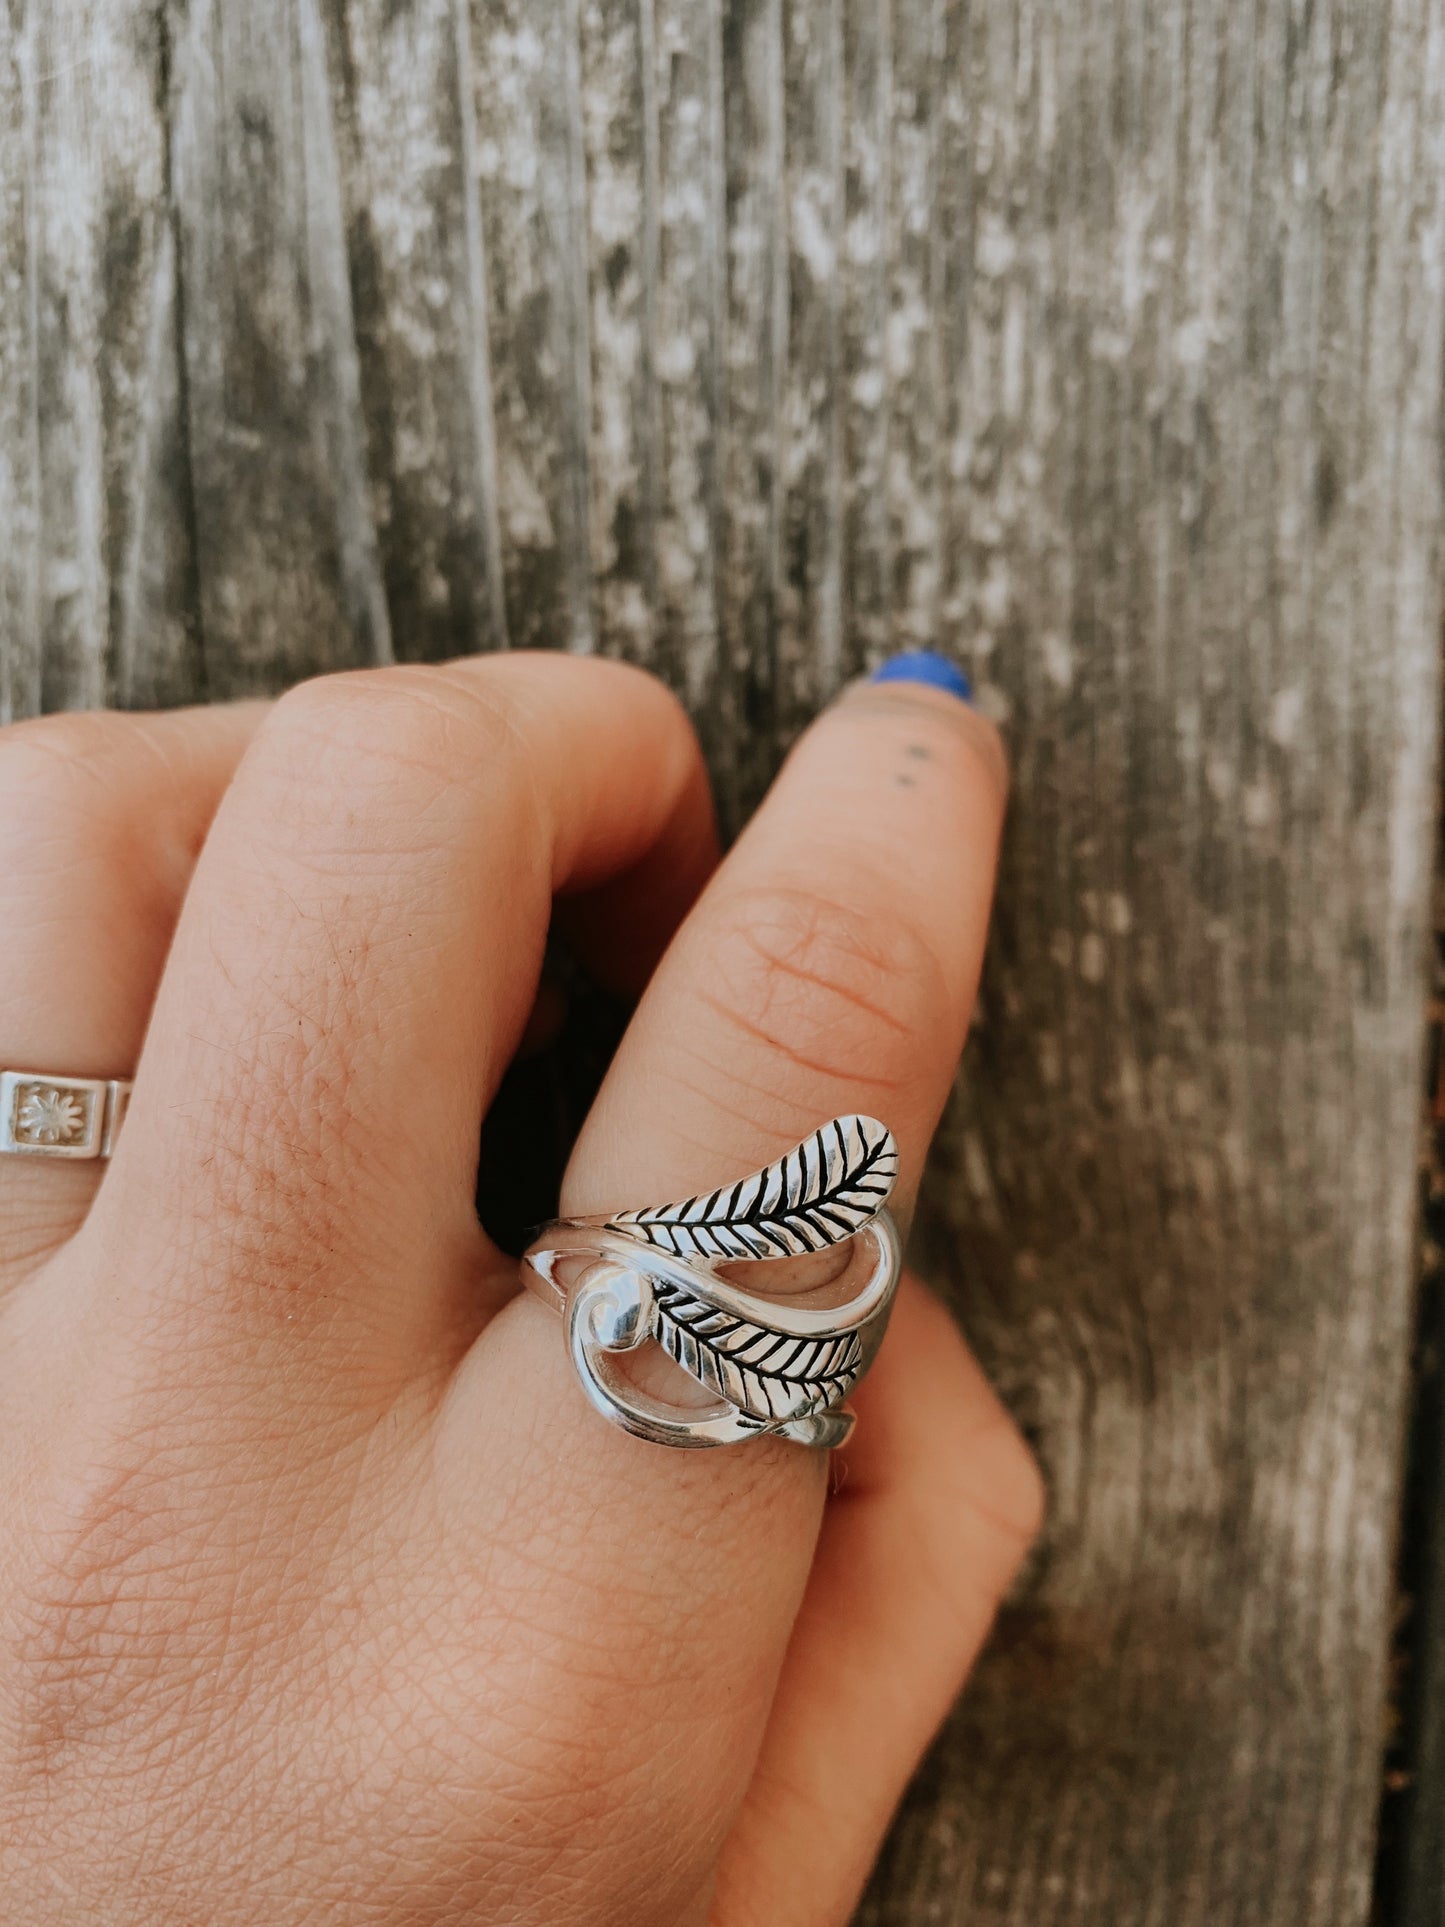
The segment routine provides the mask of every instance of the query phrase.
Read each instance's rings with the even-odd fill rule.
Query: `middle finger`
[[[658,682],[613,663],[519,654],[451,665],[323,678],[280,699],[238,772],[200,857],[157,1002],[114,1172],[85,1234],[128,1257],[122,1318],[180,1314],[187,1357],[216,1325],[241,1336],[244,1357],[269,1333],[265,1356],[310,1375],[305,1334],[328,1328],[327,1358],[345,1358],[384,1390],[436,1362],[474,1333],[480,1281],[499,1262],[478,1228],[473,1202],[481,1118],[520,1037],[535,995],[554,897],[706,845],[691,825],[710,808],[697,748],[681,711]]]

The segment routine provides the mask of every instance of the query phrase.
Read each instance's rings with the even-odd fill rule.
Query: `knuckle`
[[[179,1828],[203,1828],[234,1805],[235,1790],[273,1738],[284,1673],[269,1621],[250,1599],[213,1526],[196,1532],[158,1431],[148,1426],[120,1435],[94,1428],[49,1464],[6,1576],[0,1631],[7,1655],[3,1718],[7,1764],[0,1822],[34,1838],[41,1827],[70,1834],[77,1865],[99,1881],[120,1874],[130,1847],[142,1839],[170,1840]],[[93,1813],[109,1815],[108,1827],[97,1832]]]
[[[893,1088],[908,1076],[918,1021],[947,995],[947,978],[940,960],[921,931],[907,920],[872,915],[806,885],[755,890],[736,899],[729,930],[716,945],[709,1000],[722,1016],[758,1046],[820,1074],[843,1081]]]
[[[597,682],[599,691],[632,706],[642,706],[656,713],[665,728],[690,745],[696,741],[691,715],[683,698],[649,667],[612,658],[565,658],[573,669],[585,666],[588,674]]]
[[[156,1710],[169,1628],[165,1611],[146,1609],[147,1596],[162,1593],[166,1568],[174,1581],[174,1548],[165,1529],[159,1490],[152,1490],[142,1468],[132,1465],[88,1478],[82,1501],[66,1515],[52,1516],[44,1538],[29,1548],[18,1576],[9,1644],[21,1686],[20,1727],[25,1752],[50,1769],[79,1745],[93,1744],[136,1711],[148,1721]]]
[[[959,1465],[953,1498],[940,1517],[942,1541],[935,1549],[933,1577],[937,1590],[952,1603],[963,1628],[972,1630],[980,1604],[990,1619],[1009,1594],[1041,1536],[1046,1521],[1047,1491],[1039,1464],[1008,1412],[999,1404],[987,1422],[975,1431]]]
[[[1010,1415],[1000,1406],[987,1458],[988,1478],[975,1499],[974,1510],[982,1514],[1014,1557],[1013,1570],[1017,1570],[1042,1533],[1047,1509],[1047,1488],[1039,1462]]]
[[[507,704],[484,690],[468,691],[440,672],[419,667],[358,672],[318,678],[295,686],[277,702],[262,735],[293,766],[314,777],[342,775],[351,783],[408,780],[439,788],[464,781],[477,770],[494,768],[499,758],[514,758],[519,746],[517,724]]]
[[[270,861],[296,865],[311,880],[336,876],[349,888],[367,884],[389,893],[398,869],[417,857],[447,853],[476,816],[476,792],[483,772],[494,773],[499,759],[516,760],[515,733],[497,705],[468,705],[438,673],[425,669],[354,671],[296,685],[279,699],[263,724],[236,787],[247,839],[263,846]]]
[[[536,817],[536,782],[525,724],[500,691],[467,688],[436,669],[408,667],[345,673],[298,685],[280,699],[262,729],[248,779],[251,813],[277,854],[299,862],[309,875],[390,878],[398,865],[451,846],[476,823],[481,808],[498,831],[521,830]]]
[[[136,1772],[206,1743],[216,1711],[245,1699],[258,1711],[275,1689],[310,1605],[306,1560],[280,1561],[250,1498],[257,1462],[247,1447],[222,1473],[196,1456],[190,1444],[202,1395],[144,1378],[127,1387],[126,1406],[145,1389],[150,1415],[84,1425],[39,1475],[32,1516],[5,1582],[4,1620],[18,1756],[46,1778],[128,1761]],[[284,1473],[267,1478],[268,1503],[273,1503]]]
[[[959,1326],[940,1301],[924,1295],[918,1301],[930,1321],[928,1348],[935,1362],[951,1361],[952,1389],[946,1404],[951,1420],[942,1463],[953,1468],[951,1486],[957,1514],[999,1550],[1006,1586],[1040,1536],[1046,1520],[1047,1488],[1041,1466],[1016,1419],[980,1369]]]
[[[96,808],[96,782],[103,780],[113,754],[117,728],[125,726],[125,720],[94,713],[76,712],[31,719],[0,731],[0,830],[8,854],[28,848],[42,849],[51,863],[58,849],[89,850],[104,833],[107,814]]]
[[[1039,1539],[1045,1520],[1045,1485],[1035,1459],[1006,1416],[1001,1414],[994,1438],[974,1441],[987,1463],[971,1461],[959,1467],[951,1489],[935,1494],[930,1513],[913,1536],[910,1583],[919,1598],[931,1600],[934,1637],[966,1667],[971,1664],[990,1626],[1011,1595]]]

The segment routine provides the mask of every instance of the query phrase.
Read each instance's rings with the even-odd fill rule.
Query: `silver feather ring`
[[[823,1125],[782,1158],[737,1183],[669,1205],[560,1220],[547,1227],[522,1258],[523,1281],[562,1315],[567,1348],[583,1389],[598,1411],[630,1433],[656,1443],[693,1448],[735,1443],[770,1433],[822,1449],[842,1443],[854,1422],[844,1403],[877,1354],[902,1267],[899,1237],[886,1205],[897,1176],[898,1150],[890,1129],[872,1118],[850,1114]],[[819,1308],[814,1291],[792,1303],[758,1297],[721,1272],[722,1265],[803,1257],[849,1243],[846,1269],[828,1290],[839,1302]],[[651,1340],[714,1398],[683,1407],[641,1389],[619,1361]]]

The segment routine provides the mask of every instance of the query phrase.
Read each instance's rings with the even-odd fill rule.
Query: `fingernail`
[[[939,653],[926,650],[904,651],[888,659],[872,672],[870,679],[873,683],[909,682],[922,684],[940,689],[970,704],[973,698],[973,685],[961,667]]]

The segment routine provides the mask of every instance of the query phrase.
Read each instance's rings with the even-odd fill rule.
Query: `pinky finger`
[[[943,1307],[912,1276],[904,1279],[886,1342],[855,1403],[859,1418],[839,1491],[831,1501],[752,1783],[724,1853],[711,1919],[712,1927],[744,1927],[763,1919],[786,1920],[798,1927],[840,1927],[851,1918],[898,1801],[927,1746],[949,1711],[1042,1522],[1041,1477],[1023,1440]]]

